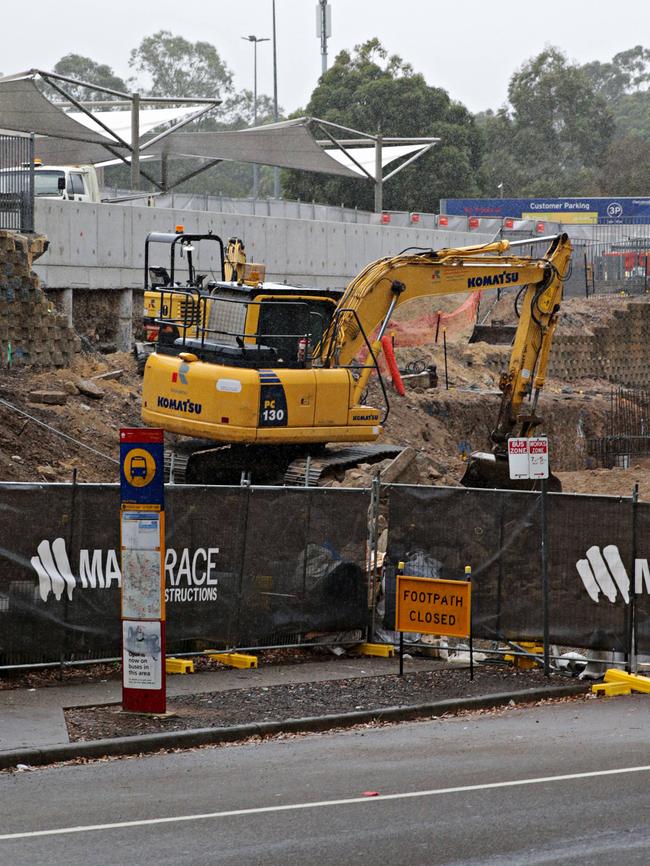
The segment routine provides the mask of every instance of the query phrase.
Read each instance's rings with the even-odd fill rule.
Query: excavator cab
[[[143,320],[144,342],[136,342],[134,352],[138,365],[139,372],[143,373],[147,357],[153,352],[160,330],[157,319],[161,316],[171,319],[185,319],[187,297],[181,293],[197,291],[210,295],[219,283],[231,283],[239,285],[254,286],[265,280],[265,265],[247,262],[244,243],[238,238],[231,237],[225,245],[220,236],[212,233],[202,234],[184,232],[184,226],[178,224],[174,232],[151,232],[146,236],[144,254],[144,299]],[[170,343],[180,335],[178,329],[168,326],[162,337],[164,342]],[[171,291],[162,307],[160,291],[167,289],[183,290],[176,294]],[[165,264],[152,264],[155,249],[163,250],[163,255],[155,257],[156,261],[162,260]],[[202,272],[198,269],[199,255]]]

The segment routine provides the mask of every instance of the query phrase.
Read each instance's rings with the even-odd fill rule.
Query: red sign
[[[389,224],[391,221],[391,215],[388,213],[382,213],[381,218],[382,225],[383,224]]]
[[[163,443],[164,439],[164,433],[162,429],[150,428],[120,428],[120,442],[125,444],[136,443]]]
[[[441,226],[448,226],[448,220],[447,216],[442,216],[441,214],[438,219],[438,225]]]
[[[468,221],[469,228],[471,229],[475,229],[479,227],[479,219],[476,217],[470,217]]]
[[[504,228],[509,229],[513,229],[514,227],[514,220],[511,218],[508,218],[504,219]]]
[[[529,440],[529,453],[530,479],[544,479],[549,477],[548,458],[548,439],[545,437],[531,437]]]
[[[537,222],[536,225],[536,232],[539,233],[544,233],[545,229],[545,223],[543,222]]]
[[[420,214],[418,213],[412,213],[410,216],[410,221],[415,224],[420,222]]]

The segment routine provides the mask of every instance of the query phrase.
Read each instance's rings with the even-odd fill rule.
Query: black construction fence
[[[20,232],[34,232],[34,135],[26,136],[0,134],[0,229],[13,230]]]
[[[397,563],[404,562],[406,575],[464,580],[465,565],[472,567],[473,597],[473,630],[475,637],[497,641],[539,640],[544,630],[544,601],[541,564],[542,506],[540,493],[411,486],[397,486],[390,488],[388,546],[385,568],[386,588],[385,626],[390,629],[394,620],[394,585]],[[628,653],[631,648],[632,616],[635,622],[636,651],[650,651],[650,573],[648,569],[650,505],[627,498],[581,495],[547,494],[549,639],[554,644]]]
[[[165,563],[168,652],[303,644],[351,633],[366,635],[375,615],[374,571],[368,572],[387,506],[388,545],[385,563],[386,627],[392,628],[394,572],[397,562],[406,562],[406,573],[462,580],[466,563],[473,567],[475,635],[490,640],[540,639],[544,628],[540,549],[540,494],[392,485],[371,490],[314,488],[192,487],[169,485],[166,494],[167,549]],[[118,657],[120,650],[119,490],[115,485],[27,484],[0,484],[0,666]],[[650,505],[619,498],[549,494],[549,635],[554,644],[628,652],[634,617],[638,652],[650,652],[650,574],[647,551]]]

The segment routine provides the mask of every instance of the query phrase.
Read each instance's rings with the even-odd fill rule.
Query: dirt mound
[[[25,368],[4,372],[0,395],[0,481],[69,481],[75,468],[80,482],[117,481],[119,477],[117,461],[119,456],[119,427],[139,425],[141,378],[137,375],[134,358],[125,352],[111,355],[77,355],[70,367],[44,371],[33,371]],[[75,441],[63,438],[41,424],[62,432]],[[100,378],[115,373],[119,378]],[[56,398],[60,403],[41,402]]]

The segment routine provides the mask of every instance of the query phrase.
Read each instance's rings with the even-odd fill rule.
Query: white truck
[[[100,193],[96,169],[93,165],[42,165],[37,162],[34,167],[34,190],[36,198],[46,198],[76,201],[101,202]],[[0,170],[0,191],[11,192],[17,186],[23,186],[16,183],[16,176],[28,172],[28,166]]]

